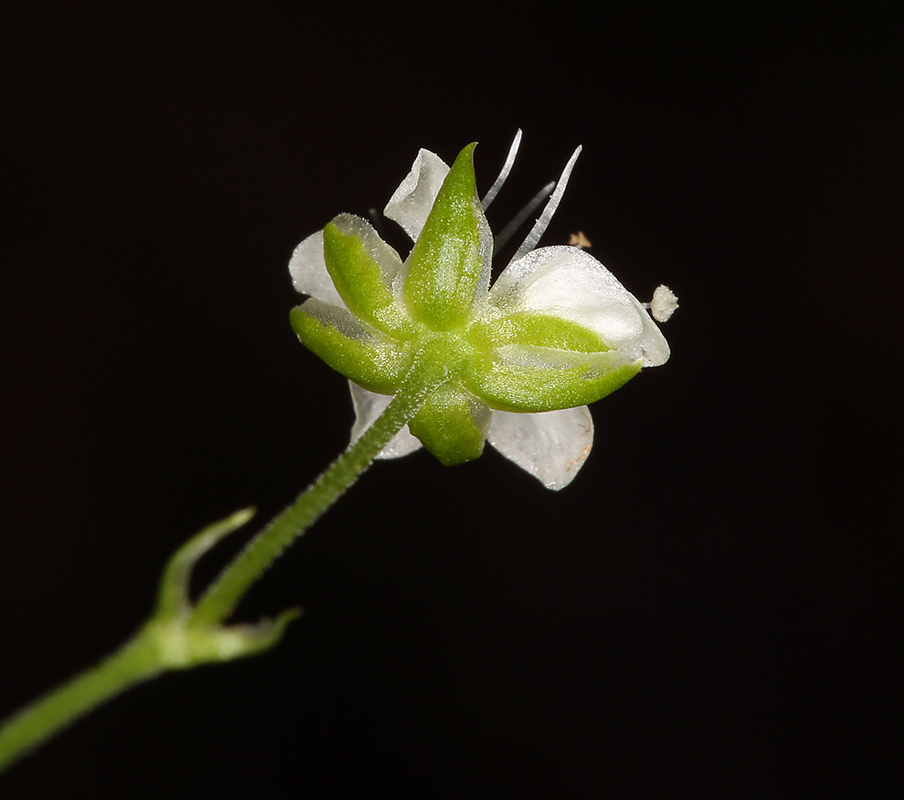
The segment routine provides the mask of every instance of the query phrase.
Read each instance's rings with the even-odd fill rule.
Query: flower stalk
[[[299,609],[288,609],[275,618],[248,625],[224,625],[238,603],[280,554],[342,496],[374,460],[377,454],[419,411],[428,397],[448,378],[449,370],[434,359],[416,357],[400,390],[374,424],[343,453],[317,480],[255,537],[218,576],[193,606],[188,595],[193,565],[220,540],[249,521],[254,510],[244,509],[196,534],[171,557],[162,575],[155,612],[133,637],[109,657],[19,711],[0,726],[0,773],[80,718],[130,688],[163,673],[262,653],[279,642],[288,624],[300,614]]]
[[[549,196],[549,202],[518,251],[491,287],[494,238],[484,213],[511,169],[520,139],[519,131],[501,174],[482,202],[477,195],[472,144],[465,147],[450,167],[430,151],[421,150],[408,174],[383,211],[406,231],[414,246],[404,262],[367,221],[344,213],[298,245],[289,266],[296,288],[308,298],[292,312],[291,323],[301,342],[349,380],[357,417],[349,447],[309,488],[255,536],[193,603],[189,591],[193,567],[219,540],[249,522],[254,510],[245,509],[200,531],[173,555],[164,569],[154,613],[130,640],[108,658],[19,712],[0,727],[0,772],[88,712],[127,689],[163,673],[258,654],[275,645],[300,611],[292,608],[255,624],[225,624],[245,595],[281,553],[339,499],[376,458],[395,458],[424,447],[446,466],[479,458],[487,441],[550,489],[561,490],[574,478],[593,446],[593,422],[586,405],[610,394],[645,368],[666,363],[670,348],[652,318],[663,322],[678,305],[675,296],[663,286],[650,304],[640,304],[601,263],[574,246],[535,248],[559,202],[581,148],[574,152],[557,184],[545,186],[525,214]]]
[[[212,623],[225,618],[267,568],[292,542],[312,525],[357,479],[373,462],[379,452],[418,412],[435,389],[448,378],[448,368],[430,359],[416,358],[402,388],[373,425],[342,454],[311,486],[254,538],[203,594],[195,607],[194,616],[199,623]]]

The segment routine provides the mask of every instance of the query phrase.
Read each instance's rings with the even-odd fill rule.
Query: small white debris
[[[655,290],[650,304],[650,308],[653,318],[658,322],[664,322],[668,320],[679,306],[678,299],[676,295],[666,285],[660,285]]]

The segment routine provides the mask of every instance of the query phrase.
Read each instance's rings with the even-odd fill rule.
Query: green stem
[[[154,642],[150,637],[139,634],[102,662],[78,675],[66,683],[31,704],[9,719],[0,730],[0,772],[89,711],[136,684],[153,677],[161,671],[154,653]]]
[[[380,451],[417,412],[436,387],[446,379],[445,371],[433,374],[416,365],[399,391],[385,410],[368,430],[353,444],[304,492],[249,543],[201,596],[192,613],[193,621],[201,623],[219,622],[228,617],[245,594],[282,552],[329,508],[357,479],[370,465]]]
[[[448,378],[445,369],[424,366],[424,362],[417,358],[401,389],[371,427],[354,443],[304,492],[249,543],[206,590],[193,608],[179,601],[187,593],[188,569],[198,554],[186,556],[183,546],[165,572],[158,611],[138,633],[111,656],[21,710],[0,726],[0,772],[82,716],[132,686],[166,671],[260,652],[276,641],[294,612],[285,612],[274,623],[226,628],[220,625],[275,559],[314,522],[358,479],[388,442],[414,416],[435,388]],[[199,555],[217,538],[242,524],[248,515],[244,511],[207,529],[197,537]]]

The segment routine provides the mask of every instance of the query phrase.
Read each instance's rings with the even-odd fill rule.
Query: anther
[[[660,285],[655,290],[650,303],[641,303],[643,307],[650,310],[653,317],[657,322],[664,322],[668,320],[679,306],[678,299],[674,292],[664,285]]]

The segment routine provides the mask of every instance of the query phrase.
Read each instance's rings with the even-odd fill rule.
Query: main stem
[[[417,358],[402,387],[385,410],[368,430],[355,442],[305,491],[248,544],[205,592],[182,624],[211,629],[215,628],[228,617],[236,605],[276,558],[341,496],[371,464],[379,452],[417,412],[429,396],[447,377],[445,369],[428,367]],[[166,648],[153,638],[160,635],[159,626],[145,624],[136,635],[106,659],[21,710],[0,726],[0,772],[78,719],[131,686],[171,669],[184,668],[186,664],[167,662]]]
[[[154,654],[154,641],[143,635],[142,631],[101,662],[79,674],[23,709],[6,721],[0,730],[0,773],[4,770],[81,717],[132,686],[154,677],[163,670],[156,662]]]

